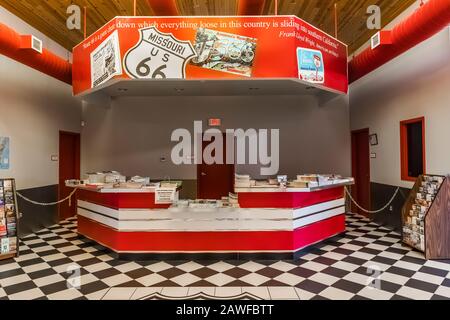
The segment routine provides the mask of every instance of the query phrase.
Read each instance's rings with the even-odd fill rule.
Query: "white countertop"
[[[277,187],[264,187],[256,186],[248,188],[235,188],[235,193],[269,193],[286,192],[290,193],[301,192],[313,192],[328,189],[336,188],[354,184],[354,179],[352,178],[345,179],[339,180],[335,183],[331,184],[308,188],[295,188],[289,187],[285,188]]]
[[[126,188],[107,188],[97,187],[99,188],[92,187],[88,187],[84,185],[66,185],[67,187],[76,188],[89,191],[101,193],[155,193],[156,188],[154,187],[145,187],[137,189],[131,188],[130,189]]]

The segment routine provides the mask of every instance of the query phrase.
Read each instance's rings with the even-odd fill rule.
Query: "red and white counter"
[[[299,250],[345,231],[345,209],[344,186],[350,182],[312,189],[302,188],[258,188],[236,189],[241,208],[194,209],[190,208],[172,208],[168,205],[155,205],[155,189],[106,189],[94,190],[81,188],[78,192],[78,233],[114,251],[122,258],[209,258],[233,259],[244,258],[293,258]]]

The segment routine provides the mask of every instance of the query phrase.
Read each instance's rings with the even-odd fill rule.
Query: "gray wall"
[[[10,170],[0,170],[0,177],[12,177],[16,178],[18,189],[26,189],[57,184],[58,178],[58,162],[51,161],[51,155],[59,155],[59,130],[75,132],[80,132],[81,103],[72,97],[70,86],[19,63],[0,55],[0,64],[1,68],[0,77],[0,97],[0,136],[10,136]]]
[[[378,134],[379,145],[370,149],[377,154],[377,159],[371,159],[371,182],[411,188],[413,183],[401,180],[400,165],[400,121],[425,116],[426,164],[426,172],[433,174],[450,174],[450,150],[448,146],[448,138],[450,134],[450,28],[447,28],[432,38],[407,52],[351,85],[350,90],[350,103],[351,125],[352,129],[370,128],[370,132]]]
[[[155,179],[169,178],[190,180],[196,178],[196,167],[187,165],[177,166],[171,163],[170,158],[171,149],[175,144],[170,141],[172,131],[177,128],[185,128],[192,131],[194,120],[203,120],[205,128],[209,117],[220,117],[224,128],[280,129],[280,172],[294,177],[298,174],[309,172],[350,174],[350,152],[348,104],[346,97],[337,98],[324,105],[318,105],[316,97],[288,96],[199,96],[195,97],[124,97],[114,99],[110,106],[104,106],[85,104],[83,108],[83,118],[85,125],[82,131],[82,172],[116,169],[127,175],[145,175]],[[240,165],[236,171],[256,175],[260,171]],[[160,162],[160,156],[166,157],[168,162]]]

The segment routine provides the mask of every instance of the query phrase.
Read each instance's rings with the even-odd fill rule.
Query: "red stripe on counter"
[[[261,250],[292,250],[292,232],[283,231],[267,232],[201,232],[120,232],[109,227],[84,217],[78,215],[78,232],[83,235],[107,246],[116,251],[167,251],[171,252],[184,251],[203,251],[250,250],[256,249]]]
[[[81,200],[93,203],[115,209],[166,209],[170,207],[170,205],[161,205],[155,204],[155,193],[103,193],[99,192],[80,189],[78,192],[78,200]]]
[[[301,249],[315,243],[322,241],[331,237],[338,234],[342,233],[346,230],[345,219],[345,213],[322,221],[299,228],[295,230],[293,239],[294,241],[294,246],[296,250]]]
[[[249,251],[292,251],[327,238],[345,230],[345,215],[335,217],[300,228],[294,231],[241,231],[219,232],[214,231],[206,232],[121,232],[82,216],[78,216],[78,232],[87,237],[118,252],[209,252],[228,251],[232,252]]]
[[[262,193],[254,192],[243,192],[238,193],[239,204],[241,208],[291,208],[296,209],[310,206],[325,202],[336,200],[344,197],[344,187],[337,187],[335,188],[327,189],[311,192],[260,192]]]

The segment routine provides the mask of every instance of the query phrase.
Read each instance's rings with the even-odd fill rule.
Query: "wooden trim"
[[[0,261],[3,260],[11,259],[15,257],[18,257],[17,252],[15,252],[11,253],[2,255],[0,255]]]
[[[425,230],[425,255],[427,259],[450,259],[450,181],[447,176],[442,184],[437,195],[425,217],[425,221],[424,226]]]
[[[425,132],[425,117],[417,117],[419,118],[407,119],[409,120],[400,121],[400,146],[401,168],[401,180],[406,181],[415,182],[418,177],[410,177],[408,173],[409,172],[408,167],[408,151],[407,130],[407,125],[413,123],[422,123],[422,154],[423,160],[422,158],[423,163],[422,174],[425,175],[426,173],[426,155]]]

